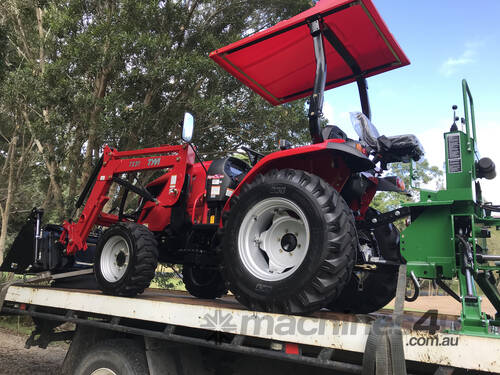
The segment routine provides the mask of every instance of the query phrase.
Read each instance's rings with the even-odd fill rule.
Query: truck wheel
[[[186,290],[192,295],[199,298],[208,299],[213,299],[221,297],[227,293],[227,289],[219,271],[215,269],[203,268],[184,264],[182,272],[183,280]]]
[[[158,252],[156,238],[145,226],[135,223],[120,223],[114,225],[104,232],[100,238],[96,250],[96,258],[94,264],[95,275],[99,285],[104,292],[108,294],[124,296],[132,296],[142,293],[149,285],[154,276],[158,261]]]
[[[233,198],[229,213],[224,221],[220,251],[222,256],[221,268],[228,287],[242,304],[254,310],[295,314],[308,313],[319,309],[338,295],[349,280],[355,260],[358,243],[352,212],[338,192],[320,178],[300,170],[287,169],[271,171],[265,175],[259,175],[249,184],[244,186],[239,196]]]
[[[144,348],[134,341],[129,339],[114,339],[101,342],[92,347],[83,357],[79,362],[73,374],[76,375],[140,375],[149,374],[146,356]]]
[[[398,267],[383,266],[374,270],[368,271],[355,271],[352,276],[349,282],[338,298],[328,305],[328,309],[340,312],[365,314],[377,311],[384,307],[395,297],[398,277]],[[397,262],[401,262],[400,251],[400,237],[399,230],[391,223],[377,228],[373,232],[373,233],[382,257],[387,260]],[[369,220],[381,213],[370,207],[366,214],[366,218]],[[359,233],[360,238],[364,238],[369,239],[371,236],[369,231],[363,231]]]

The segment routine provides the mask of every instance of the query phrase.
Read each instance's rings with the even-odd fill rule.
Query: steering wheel
[[[245,146],[241,146],[241,150],[242,148],[246,153],[248,156],[250,160],[250,164],[253,166],[261,159],[266,155],[260,153]]]

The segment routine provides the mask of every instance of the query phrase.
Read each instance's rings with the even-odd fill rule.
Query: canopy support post
[[[323,24],[323,32],[325,37],[330,44],[337,52],[350,68],[355,76],[357,77],[356,81],[357,83],[360,99],[362,110],[366,117],[371,118],[371,111],[369,103],[367,88],[368,90],[366,79],[363,75],[363,71],[356,60],[350,53],[345,46],[327,24]]]
[[[361,77],[357,79],[357,83],[360,99],[363,114],[369,119],[371,119],[371,110],[368,95],[368,87],[366,79],[367,78]]]
[[[322,35],[323,35],[319,19],[315,19],[308,23],[313,40],[316,63],[316,71],[313,92],[310,98],[309,103],[308,118],[309,116],[309,127],[312,140],[313,143],[320,143],[324,141],[321,133],[320,120],[324,98],[324,92],[326,80],[326,74],[327,68]]]

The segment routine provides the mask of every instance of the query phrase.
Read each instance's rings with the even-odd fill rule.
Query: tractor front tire
[[[135,223],[117,223],[104,232],[98,241],[94,266],[95,275],[100,288],[107,294],[123,296],[134,296],[143,292],[149,285],[154,276],[158,261],[158,253],[157,242],[153,234],[145,226]]]
[[[310,313],[319,309],[338,296],[350,278],[357,251],[358,243],[353,214],[339,193],[319,177],[300,170],[285,169],[271,171],[264,175],[258,175],[251,183],[244,186],[239,195],[232,198],[230,212],[224,216],[221,243],[219,250],[222,257],[221,268],[227,286],[241,303],[253,310],[292,314]]]
[[[189,265],[184,265],[182,272],[183,280],[186,290],[192,295],[199,298],[208,299],[215,299],[227,294],[227,289],[220,273],[217,269],[202,268],[197,266]]]
[[[368,271],[363,270],[355,271],[350,280],[338,298],[327,306],[330,310],[346,313],[351,313],[366,314],[377,311],[384,307],[395,297],[398,277],[398,268],[394,266],[379,266],[377,269]],[[380,253],[385,260],[396,262],[401,262],[400,249],[400,237],[399,230],[391,223],[373,229],[373,234],[377,242]],[[380,214],[376,209],[369,208],[366,214],[366,219],[370,220]],[[359,232],[360,239],[363,236],[371,237],[369,231]]]

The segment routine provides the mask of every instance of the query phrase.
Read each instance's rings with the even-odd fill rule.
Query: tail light
[[[396,183],[398,187],[399,188],[403,191],[405,191],[406,190],[404,181],[400,178],[399,177],[396,179]]]
[[[356,143],[356,149],[362,153],[366,156],[368,156],[368,154],[367,150],[363,147],[362,146],[360,143]]]

